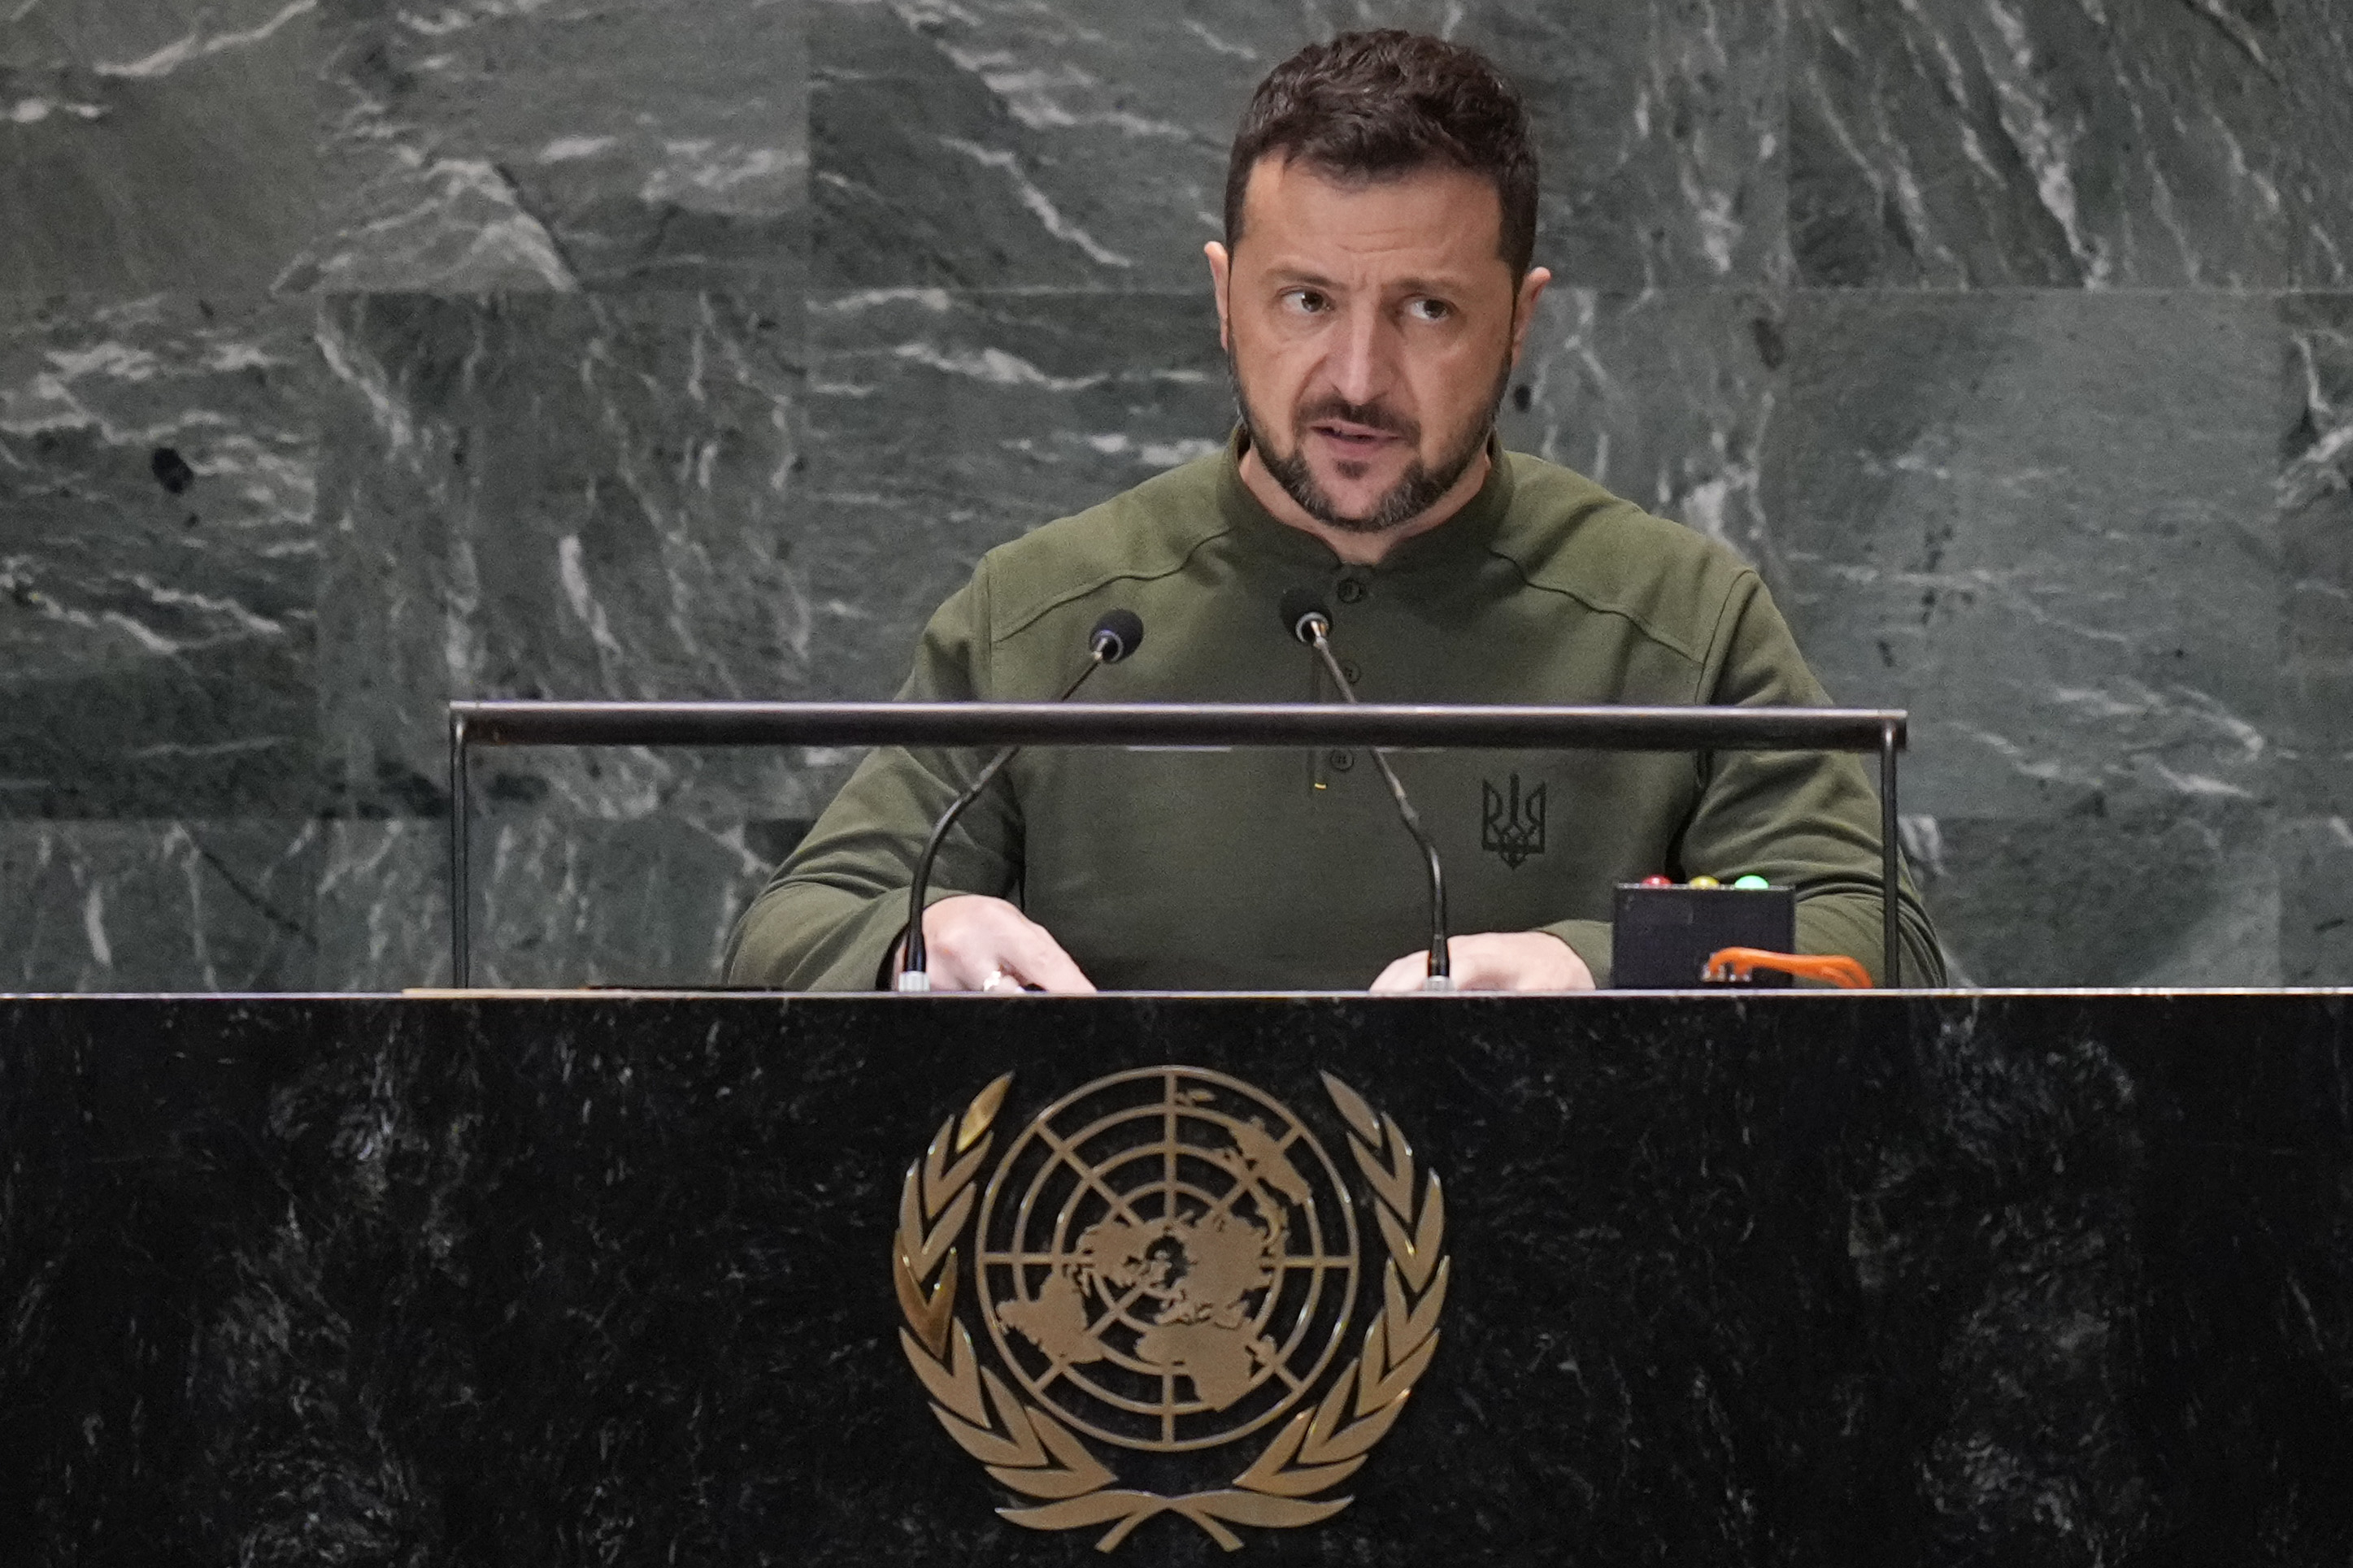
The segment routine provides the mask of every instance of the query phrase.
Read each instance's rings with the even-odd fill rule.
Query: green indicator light
[[[1753,874],[1741,876],[1732,885],[1736,890],[1762,890],[1768,889],[1770,885],[1766,878]]]

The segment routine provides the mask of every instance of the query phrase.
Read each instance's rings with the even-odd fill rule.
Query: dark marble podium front
[[[2353,1552],[2353,995],[2308,993],[1052,1000],[600,994],[485,998],[121,998],[0,1000],[0,1561],[83,1564],[995,1563],[1093,1562],[1094,1531],[1042,1536],[1000,1521],[1007,1495],[937,1426],[900,1349],[889,1258],[902,1174],[941,1121],[1010,1068],[1009,1121],[1111,1070],[1176,1061],[1234,1073],[1305,1111],[1328,1068],[1398,1118],[1446,1184],[1453,1285],[1435,1363],[1329,1523],[1245,1533],[1247,1561],[1328,1563],[2337,1563]],[[1155,1518],[1113,1558],[1140,1564],[1223,1560],[1191,1523]]]

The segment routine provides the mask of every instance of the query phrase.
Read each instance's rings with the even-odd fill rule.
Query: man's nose
[[[1394,370],[1395,333],[1384,312],[1377,309],[1361,308],[1349,311],[1339,324],[1339,331],[1326,366],[1335,394],[1347,403],[1372,405],[1388,391]]]

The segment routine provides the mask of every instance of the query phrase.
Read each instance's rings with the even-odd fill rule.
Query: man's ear
[[[1536,305],[1552,277],[1548,269],[1533,267],[1522,279],[1515,298],[1511,359],[1515,366],[1520,361],[1526,336],[1535,318]]]
[[[1230,254],[1221,242],[1210,241],[1203,247],[1213,275],[1213,289],[1219,323],[1220,349],[1231,353],[1229,307]]]

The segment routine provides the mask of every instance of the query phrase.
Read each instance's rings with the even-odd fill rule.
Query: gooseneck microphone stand
[[[1452,990],[1443,876],[1440,857],[1382,747],[1370,747],[1371,753],[1395,801],[1400,819],[1424,854],[1428,869],[1431,933],[1425,991],[1444,992]],[[1345,702],[1356,705],[1359,701],[1327,642],[1331,626],[1328,611],[1309,590],[1295,588],[1285,593],[1280,605],[1283,622],[1293,637],[1315,649]]]
[[[935,856],[955,822],[1022,748],[1012,744],[1000,749],[941,816],[920,854],[909,889],[909,916],[902,945],[902,964],[892,984],[896,992],[923,993],[931,989],[923,925],[928,885]],[[1054,700],[1066,701],[1103,666],[1120,661],[1139,647],[1143,634],[1142,622],[1133,612],[1119,608],[1103,615],[1090,633],[1090,661]]]

